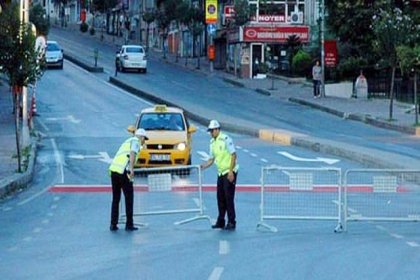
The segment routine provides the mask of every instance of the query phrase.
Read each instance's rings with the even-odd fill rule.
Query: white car
[[[46,65],[49,67],[57,67],[61,69],[63,69],[63,50],[60,46],[56,41],[47,41],[46,51],[45,53]]]
[[[117,70],[123,72],[127,69],[137,69],[145,73],[147,72],[147,58],[145,50],[142,46],[138,45],[123,45],[120,50],[116,52],[115,66]]]

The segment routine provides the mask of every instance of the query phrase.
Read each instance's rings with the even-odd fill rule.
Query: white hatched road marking
[[[228,254],[230,250],[230,246],[229,242],[225,240],[221,240],[220,242],[219,240],[219,254],[222,255],[226,255]]]
[[[262,158],[259,160],[265,163],[267,163],[269,161],[264,158]]]
[[[253,157],[257,157],[257,154],[253,153],[249,154]]]
[[[420,245],[418,243],[410,241],[409,241],[405,243],[412,247],[419,247]]]
[[[221,276],[224,270],[224,268],[222,267],[215,267],[212,272],[208,279],[209,280],[216,280],[220,279]]]

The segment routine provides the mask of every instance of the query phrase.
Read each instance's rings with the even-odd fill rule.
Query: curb
[[[363,115],[350,113],[350,114],[339,111],[319,104],[315,104],[302,99],[292,97],[288,99],[288,101],[307,106],[313,108],[335,115],[339,117],[348,119],[362,122],[376,127],[383,128],[400,132],[413,135],[420,136],[420,128],[406,126],[394,124],[374,118],[369,115]]]
[[[239,133],[258,138],[264,140],[283,145],[291,145],[348,159],[375,168],[396,168],[409,169],[413,166],[418,166],[419,162],[417,160],[385,152],[377,151],[370,149],[357,147],[350,144],[344,144],[348,147],[352,147],[352,149],[343,147],[339,143],[332,141],[303,136],[289,131],[278,129],[254,129],[247,127],[242,127],[234,124],[221,122],[225,130],[235,133]],[[184,110],[187,117],[201,124],[206,126],[210,120],[202,116],[189,111],[174,103],[169,102],[150,93],[140,90],[129,85],[116,78],[109,76],[109,82],[135,95],[149,100],[156,103],[163,103],[172,106],[178,107]],[[318,105],[294,98],[290,98],[292,102],[297,102],[301,101],[309,105],[307,106],[315,105],[319,106],[319,110],[325,110],[342,117],[349,117],[345,113]],[[363,119],[363,117],[355,115],[351,118],[356,118]],[[233,80],[223,78],[228,82]],[[379,153],[379,156],[375,156],[375,154]],[[358,151],[362,149],[364,152]]]
[[[90,72],[97,73],[103,73],[104,71],[103,67],[99,67],[91,66],[87,63],[78,59],[77,59],[72,56],[65,53],[64,54],[64,58],[81,67]]]
[[[37,141],[32,140],[30,153],[29,158],[28,166],[25,172],[21,173],[15,173],[15,174],[0,180],[0,200],[8,195],[11,194],[20,189],[26,188],[28,184],[32,181],[33,177],[34,166],[37,153]]]
[[[406,169],[419,164],[419,161],[402,156],[397,156],[387,152],[374,151],[371,149],[363,148],[364,152],[360,152],[360,147],[353,146],[349,144],[344,144],[350,148],[343,147],[339,143],[332,141],[310,137],[280,129],[262,129],[243,127],[230,123],[220,122],[222,126],[226,131],[243,134],[282,145],[291,145],[307,149],[314,151],[332,155],[358,162],[364,165],[375,168],[393,168]],[[155,96],[151,94],[135,88],[117,79],[110,77],[110,83],[138,96],[157,103],[164,103],[170,106],[174,106],[183,109],[187,117],[205,126],[209,123],[210,119],[206,118],[202,116],[187,110],[176,104]],[[380,156],[373,155],[379,152]],[[396,157],[400,157],[397,161]]]

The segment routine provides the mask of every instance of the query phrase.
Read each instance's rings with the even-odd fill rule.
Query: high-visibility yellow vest
[[[228,173],[230,168],[231,160],[232,155],[229,152],[226,146],[226,141],[229,137],[221,132],[220,132],[217,138],[216,139],[212,138],[211,140],[210,147],[215,160],[215,164],[216,164],[219,176],[224,175]],[[233,171],[237,172],[238,168],[238,164],[236,164]]]
[[[115,172],[121,174],[123,174],[129,163],[129,158],[131,149],[132,141],[136,141],[139,142],[139,139],[136,137],[130,137],[122,144],[114,157],[109,169],[110,172]],[[135,162],[137,161],[139,153],[139,150],[136,154]],[[140,143],[137,144],[140,146]]]

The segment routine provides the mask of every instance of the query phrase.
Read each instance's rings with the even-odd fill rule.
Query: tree
[[[336,0],[332,1],[325,1],[326,9],[328,12],[327,22],[329,29],[337,36],[337,41],[341,44],[345,44],[351,47],[346,55],[354,57],[363,57],[373,63],[376,59],[371,49],[372,44],[374,37],[370,29],[373,20],[373,16],[378,9],[385,6],[388,0],[380,0],[376,1],[368,0]]]
[[[250,20],[251,15],[253,11],[252,10],[247,0],[235,0],[234,3],[234,9],[235,11],[234,20],[232,24],[233,25],[232,27],[240,28],[248,23]],[[233,58],[234,56],[234,73],[236,77],[237,75],[237,55],[238,49],[237,51],[237,46],[235,46],[234,51]]]
[[[143,19],[146,23],[147,27],[146,28],[146,52],[148,51],[149,45],[149,32],[150,24],[155,21],[156,17],[156,11],[152,9],[148,9],[143,15]]]
[[[392,120],[393,114],[394,86],[395,76],[395,72],[398,65],[397,46],[408,45],[419,37],[419,31],[410,17],[404,14],[400,8],[392,8],[389,6],[384,9],[380,9],[378,14],[373,17],[372,29],[375,36],[374,44],[373,45],[374,49],[382,58],[380,63],[392,69],[391,78],[390,94],[389,119]]]
[[[177,39],[178,45],[178,49],[176,53],[176,62],[178,62],[179,50],[180,46],[179,45],[181,41],[181,27],[185,13],[188,11],[189,7],[189,3],[185,0],[181,0],[179,4],[176,5],[175,11],[175,15],[176,25],[178,29],[178,41]]]
[[[418,117],[420,108],[419,109],[419,104],[417,96],[417,84],[418,76],[420,72],[420,45],[417,45],[413,47],[407,46],[401,46],[397,47],[397,55],[400,62],[400,66],[402,70],[407,73],[414,72],[414,93],[415,125],[419,125]]]
[[[39,52],[35,48],[35,36],[32,32],[30,24],[21,24],[19,14],[19,5],[15,4],[10,4],[3,12],[0,18],[0,66],[3,66],[2,70],[7,76],[15,97],[15,119],[18,168],[18,172],[21,172],[21,161],[19,137],[19,123],[20,103],[19,98],[22,87],[32,84],[41,77],[42,72],[38,62],[39,58]]]
[[[118,3],[118,1],[116,0],[93,0],[92,3],[92,8],[94,11],[98,11],[105,12],[109,9],[114,8]]]
[[[40,4],[35,4],[37,5],[32,6],[30,10],[30,19],[29,17],[30,22],[34,24],[36,27],[37,35],[44,35],[44,36],[48,35],[50,26],[47,17],[46,19],[46,14],[44,9],[43,8]]]

